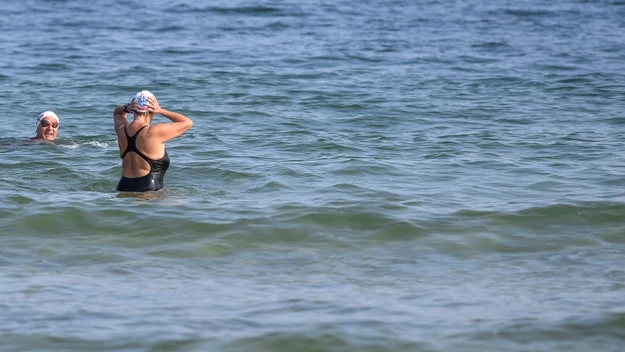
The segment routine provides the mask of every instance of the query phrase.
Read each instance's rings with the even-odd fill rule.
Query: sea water
[[[625,2],[617,0],[499,1],[322,0],[196,1],[182,0],[128,1],[30,0],[0,3],[0,112],[3,118],[0,141],[0,351],[623,351],[625,338]],[[172,162],[163,191],[144,194],[116,193],[121,166],[112,117],[114,109],[145,89],[155,93],[162,107],[191,117],[194,128],[166,144]],[[37,114],[51,109],[61,117],[56,145],[32,142]],[[157,115],[155,123],[169,122]]]

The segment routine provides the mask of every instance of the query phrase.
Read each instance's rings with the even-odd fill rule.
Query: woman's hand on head
[[[136,109],[137,105],[136,101],[133,99],[127,106],[127,108],[126,108],[129,113],[133,113],[134,115],[136,113]]]
[[[162,111],[162,109],[160,106],[160,105],[155,97],[148,97],[148,110],[153,113],[155,114],[159,114],[160,115]]]

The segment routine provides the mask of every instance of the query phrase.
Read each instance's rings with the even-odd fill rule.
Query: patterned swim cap
[[[148,110],[148,98],[150,97],[154,98],[155,97],[150,91],[144,90],[135,95],[135,97],[133,100],[137,103],[136,108],[137,111],[142,112],[147,112]]]

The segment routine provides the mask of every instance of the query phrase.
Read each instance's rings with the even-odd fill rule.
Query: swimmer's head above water
[[[50,141],[54,141],[58,133],[60,120],[58,116],[52,111],[43,111],[37,118],[36,123],[36,136],[31,138],[32,140],[38,139],[42,139]]]

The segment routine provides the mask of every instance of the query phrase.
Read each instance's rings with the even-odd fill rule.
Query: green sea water
[[[35,0],[0,4],[0,111],[4,117],[0,141],[0,351],[621,351],[625,342],[625,115],[625,4],[621,1],[490,2],[480,1],[237,1],[204,3],[179,0],[144,2]],[[130,195],[114,191],[122,171],[111,111],[143,89],[151,90],[164,108],[185,114],[195,121],[192,130],[166,144],[172,161],[162,192]],[[38,113],[55,110],[62,125],[55,145],[31,142]]]

